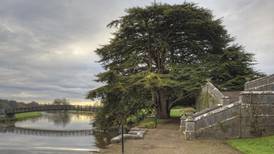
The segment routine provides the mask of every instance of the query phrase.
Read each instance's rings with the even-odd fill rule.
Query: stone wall
[[[192,119],[191,124],[194,125],[194,130],[191,131],[187,128],[186,128],[185,133],[187,138],[217,138],[221,139],[228,138],[233,138],[250,137],[272,135],[274,134],[274,91],[245,91],[241,93],[239,102],[236,102],[226,105],[220,107],[201,114],[195,114],[190,117],[189,118]],[[188,118],[187,117],[185,126],[187,127]],[[188,131],[191,132],[192,137],[190,137]]]
[[[251,81],[245,83],[245,91],[274,91],[274,74],[269,76],[264,77]]]
[[[200,138],[235,138],[240,136],[239,132],[240,128],[239,126],[240,124],[239,117],[240,119],[240,104],[238,101],[237,103],[233,103],[222,107],[212,111],[199,116],[194,118],[195,124],[195,137]]]
[[[197,111],[201,111],[205,109],[210,108],[217,106],[221,106],[228,103],[229,102],[229,98],[223,95],[222,92],[220,92],[218,88],[215,87],[212,83],[208,82],[207,82],[205,86],[202,87],[200,94],[196,102],[196,107]]]
[[[230,138],[238,138],[253,137],[270,135],[274,135],[274,75],[270,75],[272,76],[265,77],[252,81],[245,83],[245,91],[241,92],[238,101],[233,102],[238,99],[227,98],[215,87],[211,83],[207,83],[207,85],[202,88],[200,102],[205,106],[200,106],[200,111],[194,114],[187,117],[181,119],[183,126],[180,127],[184,132],[187,139],[200,138],[217,138],[221,139]],[[206,95],[211,95],[209,96],[213,98],[203,97]],[[238,97],[237,93],[235,93],[235,97]]]
[[[249,137],[258,136],[273,135],[274,133],[274,91],[246,91],[241,94],[242,109],[241,107],[241,124],[242,128],[241,137]]]

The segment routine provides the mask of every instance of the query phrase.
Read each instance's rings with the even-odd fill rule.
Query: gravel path
[[[163,124],[159,124],[156,129],[149,129],[143,140],[127,140],[125,144],[125,154],[240,154],[239,152],[231,148],[222,141],[218,140],[202,140],[186,141],[183,135],[179,132],[178,127],[179,123],[168,122]],[[120,144],[114,144],[109,146],[101,151],[101,153],[106,154],[121,154],[121,148]]]

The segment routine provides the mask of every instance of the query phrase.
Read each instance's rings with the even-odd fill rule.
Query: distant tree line
[[[68,100],[65,98],[61,99],[57,98],[59,99],[55,99],[53,102],[54,105],[69,105],[70,104]]]
[[[29,103],[21,102],[13,100],[1,99],[0,100],[0,109],[8,109],[19,108],[30,107],[34,107],[39,105],[39,103],[35,101],[33,101]],[[55,99],[52,104],[57,105],[68,105],[69,103],[69,101],[65,98],[61,99]]]
[[[16,101],[14,100],[0,99],[0,109],[10,109],[24,107],[32,107],[37,106],[40,104],[37,102],[33,101],[29,103],[21,102]]]

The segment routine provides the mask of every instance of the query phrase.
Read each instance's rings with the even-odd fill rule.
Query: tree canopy
[[[159,4],[152,6],[130,8],[126,10],[126,15],[118,19],[111,22],[108,27],[117,29],[109,43],[97,49],[96,52],[100,57],[100,62],[106,71],[97,75],[97,81],[105,85],[89,92],[88,98],[92,99],[96,98],[100,98],[104,106],[98,116],[103,117],[105,121],[110,121],[114,124],[118,114],[124,117],[134,114],[145,108],[155,108],[158,117],[167,119],[169,110],[175,102],[179,102],[188,96],[193,96],[197,93],[201,86],[207,79],[211,79],[213,83],[225,90],[238,90],[243,88],[243,84],[248,80],[255,78],[259,74],[252,69],[253,61],[253,55],[244,51],[240,45],[233,43],[233,39],[226,31],[220,19],[215,19],[210,10],[199,7],[195,4],[189,3],[185,3],[178,5]]]

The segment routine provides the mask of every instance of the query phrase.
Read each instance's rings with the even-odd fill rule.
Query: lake
[[[42,116],[37,118],[16,122],[14,127],[6,129],[0,131],[0,154],[91,154],[91,151],[97,151],[99,147],[107,143],[110,139],[108,137],[100,136],[96,136],[91,133],[93,128],[92,124],[93,122],[93,115],[89,114],[83,114],[67,112],[44,112]],[[106,143],[100,143],[105,141]]]

